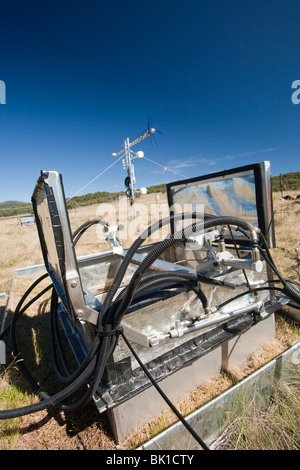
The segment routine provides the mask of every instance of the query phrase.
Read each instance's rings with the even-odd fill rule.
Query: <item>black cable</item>
[[[203,218],[203,213],[193,212],[195,213],[179,214],[172,214],[168,217],[159,220],[148,227],[134,242],[130,247],[125,256],[123,260],[116,276],[112,285],[107,293],[103,304],[100,313],[97,327],[99,330],[103,328],[102,322],[103,323],[107,312],[118,289],[122,281],[128,266],[130,263],[134,255],[143,242],[149,238],[153,233],[168,224],[172,224],[175,222],[180,220],[197,219],[197,218],[202,220]],[[204,213],[204,217],[208,220],[216,218],[213,216],[207,216],[206,217]]]
[[[69,404],[60,402],[70,396],[88,380],[92,373],[86,374],[85,366],[89,366],[92,371],[96,364],[96,359],[93,354],[98,346],[96,340],[93,348],[91,348],[91,353],[92,359],[87,356],[84,361],[74,375],[69,377],[69,382],[81,373],[80,377],[72,382],[66,391],[63,391],[58,394],[51,397],[44,393],[46,399],[43,403],[42,407],[39,405],[34,408],[34,405],[14,410],[10,410],[12,413],[12,417],[22,416],[28,414],[47,408],[51,405],[62,410],[69,411],[74,411],[90,400],[90,391],[87,392],[78,402]],[[15,357],[19,357],[19,352],[17,348],[15,334],[15,328],[17,320],[21,317],[28,308],[31,305],[54,286],[50,285],[48,286],[31,300],[21,310],[20,308],[24,302],[25,299],[37,284],[48,276],[44,275],[34,282],[22,297],[16,308],[10,325],[11,339],[13,351]],[[44,395],[40,393],[41,387],[32,376],[27,369],[23,360],[18,360],[17,364],[19,368],[33,388],[33,390],[42,396]],[[7,419],[8,413],[2,413],[0,410],[0,419]]]
[[[77,409],[90,400],[90,390],[77,402],[69,405],[61,402],[73,394],[83,385],[86,383],[93,373],[96,363],[95,355],[82,372],[79,377],[64,389],[53,396],[50,397],[45,393],[39,391],[40,396],[45,399],[44,400],[35,404],[10,410],[4,410],[0,411],[0,419],[8,419],[22,416],[38,412],[48,408],[55,407],[59,408],[59,409],[68,411]],[[31,376],[26,374],[26,378],[29,380],[36,391],[41,389],[39,387]]]
[[[270,287],[253,287],[252,290],[244,291],[238,294],[234,297],[227,300],[215,307],[218,309],[220,309],[232,302],[246,295],[260,291],[265,291],[265,290],[269,291],[271,290],[280,292],[284,293],[284,289],[282,288],[276,287],[272,287],[268,286]]]
[[[145,280],[142,284],[137,287],[136,294],[137,296],[141,292],[156,287],[167,284],[169,282],[173,282],[185,285],[192,290],[197,296],[200,300],[204,309],[207,308],[208,304],[207,298],[202,290],[196,283],[185,277],[178,274],[177,275],[166,277],[163,276],[155,278],[152,280]]]
[[[156,272],[144,275],[138,284],[136,291],[136,295],[141,292],[148,288],[149,290],[157,285],[163,285],[172,282],[172,283],[177,282],[185,281],[190,284],[190,287],[197,287],[198,278],[196,273],[185,272],[181,271],[164,271],[160,272]],[[125,295],[126,289],[123,289],[117,297],[115,302],[119,302]],[[203,294],[200,298],[203,304],[205,309],[207,305],[207,300],[202,290],[199,288]]]
[[[96,354],[91,357],[91,359],[85,366],[78,377],[70,384],[65,389],[50,397],[44,392],[42,392],[40,387],[28,371],[22,361],[18,361],[18,366],[32,386],[35,391],[40,393],[39,394],[44,400],[35,404],[10,410],[4,410],[0,411],[0,419],[8,419],[22,416],[40,411],[49,408],[55,407],[61,410],[69,411],[73,411],[83,406],[89,402],[91,398],[91,392],[89,389],[77,402],[69,404],[62,401],[69,397],[73,394],[83,385],[89,380],[93,373],[97,363]],[[19,354],[16,347],[15,338],[15,325],[17,321],[24,313],[30,305],[40,297],[53,286],[51,285],[47,287],[36,296],[21,309],[22,306],[26,298],[36,285],[49,275],[45,274],[35,281],[25,293],[19,302],[15,311],[11,322],[9,326],[11,331],[11,337],[13,345],[14,354]],[[95,352],[98,347],[98,338],[96,338],[94,346],[91,350]],[[95,392],[95,386],[93,389],[93,396]],[[76,375],[78,375],[79,370],[78,370]]]
[[[59,380],[64,383],[69,383],[76,379],[96,354],[100,344],[99,338],[95,338],[87,354],[82,362],[75,371],[71,373],[63,352],[58,330],[57,325],[57,312],[56,307],[54,303],[50,313],[51,317],[50,339],[51,343],[51,355],[53,367],[56,375]],[[58,363],[55,349],[57,346],[60,358],[62,365],[62,371]]]
[[[50,316],[50,350],[53,367],[57,377],[58,377],[61,382],[67,381],[70,376],[70,372],[66,357],[61,343],[58,325],[57,319],[58,299],[58,295],[54,289],[51,301]],[[60,358],[60,362],[62,366],[63,371],[61,373],[58,363],[56,349]]]
[[[88,390],[86,394],[79,400],[75,403],[67,404],[60,402],[69,397],[84,384],[86,384],[88,380],[91,376],[97,363],[96,354],[99,344],[99,338],[96,338],[89,354],[84,362],[73,375],[69,379],[76,377],[74,381],[69,384],[64,390],[51,397],[44,393],[44,401],[33,405],[12,410],[6,410],[0,411],[0,419],[5,419],[12,418],[29,414],[51,407],[57,407],[63,410],[74,410],[90,401],[91,397],[91,390]],[[21,307],[26,298],[36,285],[49,275],[48,272],[32,284],[22,297],[16,309],[11,323],[4,333],[6,334],[11,329],[11,336],[14,346],[14,351],[18,354],[15,342],[15,323],[30,305],[53,286],[50,285],[33,299],[21,310]],[[40,387],[29,373],[23,363],[21,364],[22,371],[35,390],[40,390]],[[83,228],[90,226],[97,221],[90,221],[79,228],[75,233],[82,233]],[[103,367],[98,367],[99,373],[103,373]],[[96,388],[94,384],[92,393],[94,394]],[[99,379],[97,387],[100,381]]]
[[[44,289],[25,305],[25,307],[21,310],[17,307],[12,318],[10,325],[10,337],[11,345],[14,357],[17,359],[17,365],[34,389],[36,391],[40,389],[40,387],[34,379],[26,367],[24,361],[20,358],[20,354],[17,347],[15,332],[15,327],[16,323],[29,307],[31,305],[49,290],[53,287],[52,284]]]
[[[45,401],[32,405],[13,410],[7,410],[0,412],[0,419],[8,419],[6,418],[21,416],[54,406],[62,409],[73,410],[87,403],[94,394],[98,387],[103,374],[109,349],[110,337],[104,337],[100,346],[100,353],[97,357],[91,354],[91,359],[78,377],[79,368],[75,374],[77,378],[62,391],[51,397],[44,394]],[[84,396],[74,404],[66,404],[60,402],[70,396],[84,384],[92,375],[95,370],[95,376],[90,387]],[[20,313],[20,308],[24,301],[31,291],[43,278],[49,275],[45,274],[29,288],[23,296],[15,312],[13,323],[11,325],[11,335],[14,343],[14,329],[15,323],[21,314],[25,312],[25,307]],[[77,235],[76,243],[81,235],[96,221],[90,221],[82,226],[75,232],[74,237]],[[25,374],[36,390],[39,387],[30,374],[28,376],[26,368],[24,368]],[[99,338],[97,336],[92,349],[96,354],[99,344]],[[105,331],[109,332],[111,328],[108,324]]]
[[[188,289],[194,292],[201,302],[204,309],[206,309],[208,305],[207,299],[204,293],[200,287],[194,282],[190,279],[183,276],[179,276],[179,272],[177,275],[169,276],[158,276],[151,279],[143,279],[144,282],[141,282],[136,289],[134,296],[130,305],[134,304],[134,300],[143,293],[151,291],[153,289],[164,286],[168,291],[172,288],[183,285]],[[120,293],[118,298],[114,302],[112,306],[109,311],[110,315],[114,316],[117,312],[118,308],[122,301],[124,295],[126,295],[126,289]],[[123,315],[125,315],[127,311],[123,311]]]
[[[102,359],[107,357],[107,353],[109,350],[109,338],[104,338],[101,345],[101,343],[98,336],[96,336],[87,355],[76,371],[69,375],[61,374],[60,373],[55,360],[54,365],[56,372],[63,382],[71,382],[65,389],[52,397],[46,397],[46,404],[50,400],[50,405],[65,411],[73,411],[87,404],[94,395],[98,387],[102,377],[106,363],[106,361]],[[70,404],[62,402],[62,401],[70,396],[84,384],[88,382],[90,382],[87,390],[83,397],[76,402]],[[109,226],[107,223],[97,219],[98,220],[89,221],[77,229],[73,234],[73,238],[77,235],[76,243],[80,236],[84,233],[86,229],[96,223],[101,223],[105,226]],[[91,383],[90,380],[95,372],[95,378],[94,376]]]
[[[210,450],[210,449],[189,424],[172,403],[151,375],[138,356],[131,346],[124,333],[122,329],[120,329],[120,333],[131,352],[139,364],[143,371],[156,389],[160,394],[174,413],[180,420],[186,428],[191,434],[194,438],[201,446],[205,450]]]
[[[179,214],[179,215],[162,219],[151,226],[133,243],[125,256],[120,268],[112,285],[106,296],[99,315],[97,326],[98,336],[100,335],[102,339],[102,343],[100,347],[99,360],[95,369],[95,375],[90,386],[91,394],[91,399],[93,395],[92,392],[97,390],[103,372],[107,361],[113,349],[112,346],[116,344],[115,337],[111,336],[111,332],[115,330],[115,326],[118,325],[119,319],[112,305],[112,298],[119,286],[133,255],[137,249],[143,242],[154,231],[160,228],[166,223],[170,223],[170,219],[175,220],[183,220],[183,214]],[[206,218],[206,222],[216,226],[213,222],[220,218],[211,217]],[[188,233],[193,233],[197,227],[193,223],[188,230]],[[196,218],[199,214],[194,213],[188,215],[189,218]],[[241,221],[242,224],[244,224],[246,228],[251,227],[247,222]],[[180,233],[182,240],[186,229],[184,228]],[[156,254],[152,254],[155,260],[158,256]],[[230,218],[230,221],[234,220],[234,224],[238,219],[234,219]],[[125,310],[121,308],[122,314],[128,309],[126,308]],[[224,219],[229,223],[229,218]],[[204,214],[200,214],[202,220]],[[184,218],[186,219],[187,215],[185,213]],[[165,248],[163,244],[163,252]],[[148,259],[149,255],[145,258]],[[174,243],[172,242],[170,246]]]
[[[15,311],[19,312],[18,313],[18,315],[25,300],[36,286],[46,278],[48,277],[48,273],[45,273],[35,281],[34,282],[26,291],[23,295],[18,303]],[[11,326],[11,323],[9,323],[5,329],[0,335],[0,339],[2,339],[8,332]],[[30,302],[32,303],[35,301],[33,300]]]
[[[290,280],[289,278],[288,282],[289,282],[296,285],[300,290],[300,283],[294,280]]]
[[[74,245],[76,245],[78,241],[85,232],[92,226],[96,224],[100,224],[104,226],[104,228],[107,227],[109,227],[109,223],[101,219],[93,219],[86,222],[79,227],[73,232],[72,237]]]
[[[234,244],[235,250],[238,257],[239,259],[240,257],[240,255],[236,242],[233,232],[229,224],[228,226],[231,236],[232,240]],[[246,273],[246,272],[243,268],[242,271],[249,289],[251,289],[247,274]]]
[[[53,367],[58,380],[64,383],[69,383],[79,376],[88,363],[95,354],[97,349],[99,346],[99,341],[96,339],[84,360],[77,369],[71,373],[62,346],[58,329],[57,318],[57,305],[58,299],[56,291],[53,291],[53,295],[50,313],[51,317],[50,330],[51,356]],[[76,245],[82,235],[91,227],[96,224],[101,224],[105,227],[109,227],[109,223],[101,219],[93,219],[84,223],[75,230],[72,234],[73,244]],[[60,359],[62,371],[57,360],[56,348],[57,348]]]

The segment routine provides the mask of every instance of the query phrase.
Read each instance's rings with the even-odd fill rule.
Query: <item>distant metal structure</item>
[[[156,132],[156,128],[150,128],[138,138],[130,143],[129,138],[126,138],[124,142],[124,149],[117,153],[113,153],[112,156],[116,157],[124,153],[124,159],[122,160],[123,164],[123,168],[127,171],[127,175],[125,179],[126,194],[130,202],[131,210],[131,217],[135,219],[135,205],[134,207],[135,199],[135,193],[134,184],[136,183],[135,176],[134,166],[132,162],[133,159],[138,158],[140,159],[144,157],[144,154],[141,150],[135,153],[130,149],[135,145]],[[142,194],[146,194],[147,192],[146,188],[141,188],[140,191]]]

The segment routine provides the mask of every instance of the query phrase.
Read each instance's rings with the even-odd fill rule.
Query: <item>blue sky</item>
[[[120,161],[99,177],[94,178],[114,162],[111,153],[120,151],[127,136],[132,142],[147,126],[147,119],[164,134],[156,134],[156,143],[146,139],[133,149],[143,151],[148,160],[135,160],[137,187],[168,182],[182,177],[192,177],[270,159],[272,175],[300,170],[300,105],[292,103],[292,83],[300,78],[300,0],[154,0],[150,2],[134,0],[61,0],[57,2],[12,0],[1,3],[0,54],[0,79],[6,84],[6,104],[0,104],[0,145],[1,167],[0,201],[11,200],[29,201],[40,170],[56,170],[63,174],[66,197],[89,192],[123,190],[125,174]]]

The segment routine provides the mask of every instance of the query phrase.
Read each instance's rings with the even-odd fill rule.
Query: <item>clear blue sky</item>
[[[56,170],[62,173],[67,197],[71,197],[113,162],[112,153],[120,150],[125,138],[135,139],[147,126],[148,119],[164,133],[156,135],[156,144],[147,139],[133,149],[144,151],[146,157],[167,167],[166,171],[147,160],[137,160],[135,164],[137,187],[167,182],[180,178],[175,172],[190,177],[270,159],[272,175],[300,170],[300,106],[292,103],[292,83],[300,78],[300,0],[150,0],[61,0],[56,2],[23,0],[0,2],[0,79],[6,84],[6,104],[0,104],[0,145],[1,167],[0,201],[11,200],[29,201],[40,170]],[[123,190],[125,174],[120,161],[80,193]]]

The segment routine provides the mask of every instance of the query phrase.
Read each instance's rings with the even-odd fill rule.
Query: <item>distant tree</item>
[[[285,191],[300,190],[300,170],[299,172],[287,173],[280,176],[273,176],[272,179],[272,188],[274,192],[278,192],[282,190]]]
[[[94,204],[99,204],[105,202],[111,202],[115,200],[120,196],[124,196],[126,191],[114,192],[116,193],[102,192],[90,193],[80,196],[76,196],[68,200],[67,201],[67,208],[72,209],[81,206],[86,206]],[[273,192],[279,192],[282,184],[282,191],[300,191],[300,171],[297,172],[292,172],[272,177],[272,186]],[[8,201],[5,203],[0,203],[0,217],[9,217],[19,215],[33,215],[33,209],[31,203],[20,203],[17,201]],[[147,194],[160,193],[166,193],[166,188],[164,183],[147,187]]]

